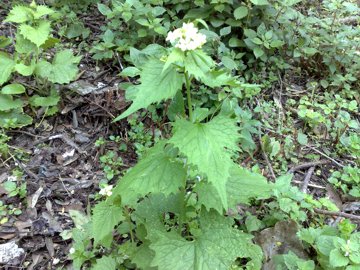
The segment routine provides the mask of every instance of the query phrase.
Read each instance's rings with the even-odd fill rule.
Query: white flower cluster
[[[206,37],[204,34],[198,33],[198,28],[195,27],[193,23],[183,23],[183,24],[182,28],[175,29],[175,30],[168,33],[166,40],[171,42],[173,46],[182,50],[183,51],[188,51],[203,47],[201,46],[206,43]]]
[[[112,191],[113,185],[109,185],[107,186],[106,186],[100,190],[99,194],[105,196],[110,196],[112,195]]]

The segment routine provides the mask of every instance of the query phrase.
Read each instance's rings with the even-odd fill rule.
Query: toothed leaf
[[[48,38],[50,34],[51,27],[50,26],[50,22],[45,21],[41,21],[38,26],[33,27],[33,26],[28,25],[24,24],[20,25],[19,30],[20,28],[20,34],[25,38],[29,40],[35,44],[38,47],[45,43]]]
[[[137,200],[139,198],[151,193],[160,193],[167,195],[178,191],[179,187],[184,186],[186,175],[186,171],[183,164],[175,159],[164,149],[165,145],[165,141],[158,143],[150,149],[146,156],[125,175],[119,182],[117,186],[113,191],[114,196],[121,195],[123,204],[133,205]]]
[[[169,269],[176,270],[228,270],[237,258],[250,258],[251,260],[247,265],[253,269],[261,269],[262,252],[260,247],[255,245],[251,241],[252,236],[241,232],[239,230],[232,228],[232,220],[214,212],[207,212],[203,211],[200,220],[201,235],[195,236],[193,241],[189,241],[181,237],[178,233],[172,232],[159,232],[154,243],[149,246],[155,251],[155,257],[151,265],[157,266],[159,270],[165,270]]]
[[[150,104],[155,103],[168,99],[173,98],[178,90],[182,88],[183,80],[178,74],[174,67],[170,66],[164,70],[165,63],[157,59],[149,59],[144,65],[143,69],[141,70],[140,77],[141,84],[136,87],[136,91],[135,96],[132,101],[134,101],[129,108],[119,116],[113,120],[116,121],[120,120],[126,117],[140,109],[148,107]]]
[[[116,225],[121,221],[125,219],[122,214],[122,207],[103,201],[94,206],[92,220],[92,230],[95,243],[98,243],[111,233]]]
[[[188,163],[196,165],[200,172],[206,174],[209,182],[213,184],[220,196],[223,207],[227,209],[228,205],[227,201],[226,182],[230,175],[229,170],[234,164],[231,158],[233,152],[238,150],[237,143],[239,136],[235,120],[222,116],[217,116],[207,123],[193,123],[183,119],[177,120],[174,124],[174,136],[168,141],[179,148],[180,152],[187,157]]]

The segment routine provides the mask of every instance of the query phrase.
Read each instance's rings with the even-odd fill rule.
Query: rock
[[[76,134],[74,140],[76,141],[74,142],[81,143],[89,143],[91,141],[90,138],[82,134]]]
[[[288,220],[286,221],[281,221],[277,222],[273,228],[267,228],[261,231],[254,239],[256,244],[260,245],[264,253],[265,261],[262,267],[263,270],[273,270],[277,269],[275,255],[287,254],[290,250],[294,253],[300,258],[307,260],[308,256],[301,242],[297,236],[298,226],[296,222],[292,220]]]
[[[96,94],[100,94],[108,91],[112,91],[117,90],[117,86],[113,87],[106,85],[105,83],[99,82],[95,85],[88,82],[84,80],[79,80],[67,85],[67,88],[78,93],[80,95],[86,95],[91,93]]]
[[[12,264],[16,259],[20,257],[25,253],[24,250],[24,249],[18,247],[18,245],[14,242],[8,242],[10,243],[1,244],[0,247],[0,264]]]

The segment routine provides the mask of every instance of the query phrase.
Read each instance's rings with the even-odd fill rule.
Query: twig
[[[118,52],[115,52],[119,65],[121,70],[123,70],[124,69],[121,61],[119,56]]]
[[[105,70],[97,74],[94,78],[93,78],[89,80],[93,82],[96,81],[101,77],[110,71],[110,69],[106,69],[108,70]]]
[[[48,138],[42,139],[35,142],[34,145],[36,145],[44,142],[49,140],[60,139],[61,139],[66,143],[77,150],[80,153],[86,153],[86,151],[84,151],[74,142],[66,135],[64,134],[58,134],[50,136]]]
[[[75,110],[71,110],[72,114],[72,124],[74,128],[78,128],[78,122],[76,110],[74,109]]]
[[[23,134],[37,138],[47,138],[41,135],[38,135],[32,134],[28,132],[20,130],[10,130],[6,132],[9,133],[18,133]]]
[[[318,160],[320,161],[309,162],[298,165],[290,169],[287,173],[292,173],[299,170],[305,169],[310,167],[314,167],[320,165],[324,165],[330,163],[330,161],[328,160]]]
[[[61,177],[59,173],[59,180],[61,181],[62,185],[63,186],[65,190],[71,198],[71,196],[72,196],[70,192],[65,185],[62,178]]]
[[[118,52],[115,52],[117,58],[121,71],[125,68],[123,66],[120,58]],[[126,76],[124,76],[124,78],[127,82],[131,82],[129,78]]]
[[[341,164],[334,159],[330,157],[324,153],[315,148],[311,146],[306,145],[305,147],[309,148],[313,150],[319,154],[327,158],[337,165],[342,168],[345,167],[345,166]]]
[[[36,180],[39,180],[39,177],[34,173],[27,168],[26,167],[26,166],[22,164],[19,160],[10,153],[9,154],[12,158],[23,171],[29,176]]]
[[[96,103],[97,102],[94,102],[87,98],[85,98],[89,103],[98,107],[105,111],[111,118],[115,118],[115,116],[105,108],[101,105]]]
[[[302,185],[301,187],[301,191],[305,193],[306,193],[307,188],[309,184],[309,182],[313,173],[315,169],[315,166],[311,167],[310,167],[306,175]]]
[[[316,208],[315,207],[314,211],[319,214],[329,215],[334,216],[338,216],[347,218],[351,219],[360,220],[360,216],[346,213],[342,212],[338,212],[332,211],[324,210]]]
[[[262,154],[265,160],[270,171],[271,175],[274,180],[276,179],[276,176],[273,169],[271,164],[265,152],[262,141],[261,136],[261,132],[260,127],[258,128],[259,132],[259,141],[262,152]]]
[[[308,184],[308,187],[312,187],[314,188],[321,189],[325,190],[326,188],[326,187],[318,185],[312,184]],[[303,184],[303,181],[301,181],[293,180],[292,183],[299,184]]]

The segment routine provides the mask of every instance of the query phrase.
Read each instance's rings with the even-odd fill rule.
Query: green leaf
[[[97,259],[96,262],[95,266],[90,269],[94,270],[116,270],[116,260],[113,258],[107,256],[103,256],[101,259]]]
[[[234,11],[234,17],[235,19],[239,20],[247,16],[248,12],[248,8],[245,6],[241,6],[237,8]]]
[[[306,228],[301,229],[297,234],[300,240],[304,241],[312,245],[314,244],[317,238],[321,233],[321,229],[317,228],[313,228],[312,227],[305,229]]]
[[[126,76],[129,77],[134,77],[139,75],[140,74],[140,70],[138,68],[134,67],[126,67],[125,70],[124,68],[120,74],[121,76],[126,77]]]
[[[59,95],[54,93],[53,95],[46,97],[42,97],[38,95],[36,95],[32,96],[29,100],[30,105],[34,106],[35,107],[48,107],[57,105],[60,99],[60,97]]]
[[[10,95],[8,95],[0,94],[0,111],[6,111],[17,108],[21,108],[23,106],[23,102],[19,99],[13,100],[13,97]]]
[[[234,47],[241,47],[243,43],[243,41],[235,37],[231,37],[233,38],[230,38],[229,43],[228,41],[229,46],[233,48]]]
[[[4,36],[0,36],[0,48],[5,48],[11,44],[12,44],[12,39],[10,38],[8,38]]]
[[[95,205],[93,209],[92,222],[92,234],[96,244],[98,243],[111,233],[116,225],[118,225],[119,222],[124,220],[122,213],[122,207],[103,201]]]
[[[28,76],[32,75],[34,71],[36,66],[34,65],[36,64],[30,64],[32,65],[28,66],[22,63],[19,63],[15,65],[15,70],[20,74],[24,76]]]
[[[155,255],[154,251],[149,248],[149,241],[147,241],[138,247],[137,248],[136,252],[131,258],[132,263],[135,263],[139,269],[150,270],[157,270],[157,268],[155,267],[151,267],[151,262],[153,259]]]
[[[16,52],[23,54],[29,54],[37,50],[37,46],[29,40],[24,38],[21,34],[17,33],[16,36],[16,41],[15,48]]]
[[[204,78],[206,73],[210,71],[210,69],[214,67],[215,63],[210,56],[209,56],[201,50],[196,50],[192,51],[189,51],[186,56],[185,59],[185,68],[188,73],[198,79]]]
[[[251,41],[256,44],[258,45],[262,45],[263,43],[263,41],[257,37],[253,38],[252,37]]]
[[[13,111],[13,110],[9,112],[4,112],[0,111],[0,127],[7,128],[18,128],[32,124],[33,119],[29,116],[21,112]]]
[[[235,69],[239,68],[238,67],[235,61],[231,58],[227,56],[223,56],[221,59],[221,61],[225,67],[231,70]]]
[[[329,256],[331,251],[335,248],[334,245],[334,241],[335,237],[334,236],[322,235],[317,239],[316,243],[316,247],[323,255],[328,256]]]
[[[38,75],[49,80],[49,81],[54,83],[65,84],[69,83],[76,78],[78,70],[77,65],[82,57],[75,57],[71,50],[62,50],[64,51],[57,52],[52,63],[50,63],[44,60],[40,61],[39,62],[36,67],[35,72]]]
[[[244,35],[249,38],[251,39],[256,37],[257,35],[257,34],[254,30],[250,29],[244,29]]]
[[[200,123],[192,123],[183,119],[180,119],[174,123],[174,136],[168,141],[179,148],[180,152],[186,156],[189,163],[197,166],[200,172],[204,173],[208,176],[208,181],[212,183],[218,192],[223,206],[226,210],[228,205],[227,201],[226,186],[227,179],[230,175],[229,170],[234,164],[231,158],[233,152],[238,150],[237,142],[239,135],[235,120],[222,116],[217,116],[209,122],[204,124]]]
[[[200,122],[202,121],[211,114],[213,113],[207,108],[203,108],[197,107],[193,112],[193,121],[196,122]]]
[[[36,11],[34,13],[34,19],[39,19],[44,16],[53,14],[55,12],[52,9],[44,5],[39,5],[36,7]]]
[[[259,47],[255,47],[253,51],[256,58],[258,58],[262,56],[262,54],[263,56],[265,52],[260,48]]]
[[[170,67],[163,71],[164,66],[163,62],[157,59],[150,59],[145,63],[140,75],[141,84],[136,87],[137,91],[135,96],[133,102],[129,108],[119,116],[114,119],[114,121],[120,120],[126,117],[140,109],[148,107],[150,104],[171,98],[176,94],[176,92],[182,88],[183,80],[182,76],[179,76],[175,68]]]
[[[113,191],[114,196],[121,195],[123,204],[131,205],[135,205],[137,199],[151,193],[163,193],[165,196],[178,191],[180,186],[181,187],[185,185],[186,171],[183,164],[172,157],[168,151],[171,150],[164,149],[166,141],[161,141],[149,150],[145,157],[126,174],[119,182],[119,183]]]
[[[8,81],[13,70],[15,65],[15,62],[10,58],[9,58],[7,54],[3,53],[0,52],[0,85],[1,85]]]
[[[235,208],[240,203],[245,204],[249,204],[251,199],[266,199],[272,197],[273,184],[267,182],[267,179],[260,174],[254,173],[246,169],[236,166],[235,166],[230,169],[230,176],[226,184],[227,197],[229,208]],[[198,195],[199,202],[209,210],[212,208],[216,210],[220,213],[222,212],[221,201],[219,195],[214,186],[204,182],[200,182],[194,187]]]
[[[167,117],[168,115],[169,120],[174,122],[177,117],[185,116],[185,112],[184,99],[183,95],[181,91],[178,91],[171,102],[168,108]]]
[[[202,82],[208,86],[213,88],[227,85],[230,86],[238,86],[239,83],[236,77],[232,76],[230,73],[223,69],[219,69],[221,70],[212,70],[206,74],[206,76],[202,78]]]
[[[165,70],[173,63],[180,62],[182,63],[184,61],[185,57],[184,52],[177,48],[174,48],[171,52],[167,58],[167,59],[163,68],[163,70]]]
[[[319,51],[315,48],[311,48],[307,47],[305,48],[303,48],[304,53],[310,56],[311,56],[318,52]]]
[[[6,181],[6,182],[2,184],[3,188],[7,191],[8,194],[16,190],[17,185],[16,182],[8,181]]]
[[[76,228],[80,229],[84,227],[84,225],[88,224],[89,220],[90,222],[89,216],[80,211],[76,210],[69,209],[69,214],[74,223]]]
[[[23,6],[17,6],[13,7],[7,16],[5,22],[22,23],[23,23],[31,19],[32,10],[30,8]]]
[[[283,44],[284,46],[284,42],[280,40],[273,40],[272,42],[271,40],[270,46],[273,48],[277,48],[282,46]]]
[[[231,32],[231,26],[226,26],[228,27],[225,27],[221,29],[220,30],[220,36],[224,36],[230,34]]]
[[[101,14],[105,16],[107,16],[111,14],[112,12],[112,10],[107,6],[103,4],[99,3],[98,4],[98,9]]]
[[[84,39],[88,37],[90,33],[90,30],[84,26],[84,24],[80,22],[76,22],[69,25],[66,30],[66,36],[69,40],[70,39],[82,36],[83,38]]]
[[[61,41],[60,40],[60,39],[55,38],[53,37],[49,37],[45,42],[42,46],[41,44],[41,48],[45,50],[52,48]]]
[[[163,218],[165,213],[179,214],[183,205],[184,198],[182,197],[180,191],[179,193],[168,195],[170,196],[165,197],[165,195],[160,193],[151,194],[139,203],[134,214],[135,218],[136,216],[137,225],[141,224],[145,225],[148,236],[153,235],[150,237],[156,237],[156,235],[159,231],[163,232],[167,231],[163,224]]]
[[[266,199],[272,197],[273,184],[268,182],[266,178],[260,174],[252,172],[246,169],[242,168],[238,166],[233,166],[230,171],[230,177],[228,181],[227,186],[229,205],[233,207],[240,203],[249,204],[251,198],[260,199]]]
[[[251,215],[247,217],[245,221],[245,225],[248,232],[251,232],[259,230],[261,228],[262,222],[255,216]]]
[[[335,249],[330,252],[329,261],[331,265],[331,266],[336,267],[343,267],[347,265],[349,263],[349,259],[342,254],[338,249]]]
[[[21,35],[32,42],[38,47],[45,43],[48,38],[50,34],[51,27],[50,26],[50,22],[46,21],[41,21],[37,27],[35,27],[28,25],[23,24],[19,27]]]
[[[299,132],[297,138],[298,143],[300,143],[302,145],[307,145],[308,143],[308,139],[306,135],[307,134],[305,134],[301,132]]]
[[[255,5],[267,5],[270,3],[266,0],[250,0],[252,4],[253,3]]]
[[[294,253],[291,251],[290,250],[288,254],[281,255],[279,255],[283,257],[285,266],[288,267],[285,269],[294,270],[313,270],[315,269],[315,265],[313,261],[311,260],[306,261],[300,258]],[[283,268],[278,268],[281,269]]]
[[[10,95],[21,94],[25,92],[25,88],[24,86],[20,84],[15,83],[13,84],[9,84],[2,88],[1,90],[1,94],[8,95]]]
[[[262,253],[261,248],[253,244],[251,241],[252,236],[241,232],[239,230],[232,228],[232,220],[212,212],[208,213],[203,211],[200,220],[200,226],[202,233],[191,242],[181,237],[178,233],[170,232],[159,233],[157,239],[149,247],[155,251],[155,257],[152,263],[153,266],[158,266],[158,270],[166,270],[170,269],[175,270],[215,270],[228,270],[237,258],[249,258],[253,260],[247,264],[254,269],[260,269],[261,265]]]

